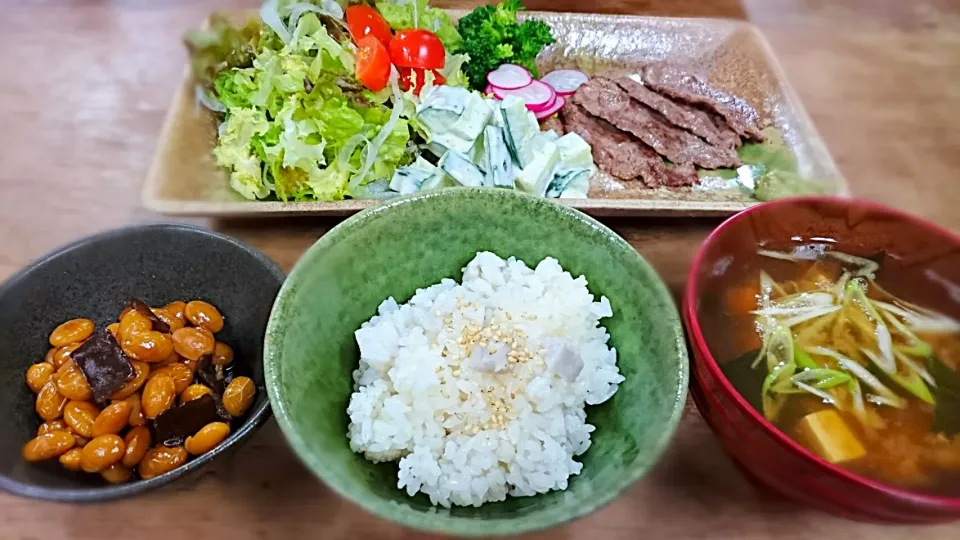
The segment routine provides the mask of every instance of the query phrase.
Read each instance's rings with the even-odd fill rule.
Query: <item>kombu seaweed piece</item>
[[[211,356],[205,355],[198,360],[195,376],[202,383],[207,386],[218,396],[222,396],[226,385],[226,378],[224,370],[213,364]]]
[[[135,377],[135,370],[112,334],[108,330],[104,329],[95,333],[82,345],[71,354],[71,358],[80,369],[92,391],[94,400],[99,403],[103,403],[107,401],[110,395],[122,388],[126,382]]]
[[[762,397],[762,390],[763,382],[767,375],[767,371],[762,364],[754,368],[750,367],[758,355],[759,350],[753,350],[733,360],[719,363],[722,372],[737,391],[746,400],[759,412],[763,412]]]
[[[170,329],[169,325],[157,317],[146,303],[140,300],[134,299],[127,305],[149,319],[152,324],[152,329],[164,333],[169,333]]]
[[[937,403],[934,414],[934,420],[931,430],[935,433],[942,433],[949,437],[960,434],[960,372],[954,370],[936,357],[932,357],[927,360],[927,369],[936,382],[936,387],[931,388]]]
[[[154,425],[157,443],[170,447],[179,446],[183,444],[186,438],[195,434],[202,428],[212,422],[224,421],[218,406],[218,399],[208,394],[179,406],[165,411],[156,418]]]

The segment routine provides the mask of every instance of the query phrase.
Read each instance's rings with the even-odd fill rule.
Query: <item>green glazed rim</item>
[[[447,189],[401,197],[357,213],[336,226],[321,237],[302,255],[286,279],[275,301],[266,329],[264,347],[264,374],[267,393],[275,416],[282,431],[298,458],[321,480],[336,493],[374,515],[420,531],[469,537],[519,534],[539,531],[563,524],[587,515],[611,502],[642,477],[656,464],[673,437],[684,411],[689,381],[689,364],[685,338],[676,306],[665,284],[645,259],[625,240],[603,224],[577,210],[547,199],[506,190],[486,188],[447,188]],[[344,488],[340,472],[312,454],[291,418],[291,414],[281,396],[281,385],[279,365],[286,327],[283,314],[290,311],[300,276],[324,254],[325,248],[347,237],[359,228],[398,207],[454,198],[481,198],[508,197],[525,199],[525,204],[561,214],[603,235],[611,243],[611,249],[618,249],[628,253],[648,280],[649,291],[666,307],[657,317],[666,322],[663,329],[671,331],[670,341],[675,344],[678,379],[670,414],[650,451],[645,465],[635,467],[619,478],[616,485],[575,506],[554,506],[521,520],[505,518],[469,519],[444,515],[442,507],[434,514],[422,514],[391,502],[378,504],[365,501]]]

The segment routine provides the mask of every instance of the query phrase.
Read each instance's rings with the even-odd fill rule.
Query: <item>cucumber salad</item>
[[[587,198],[589,179],[595,170],[590,146],[577,134],[558,135],[554,130],[541,131],[534,113],[521,98],[507,94],[503,100],[490,99],[461,87],[439,86],[429,90],[417,108],[417,119],[426,141],[422,148],[423,152],[412,164],[398,168],[390,181],[389,189],[400,194],[406,194],[449,186],[494,187],[520,190],[538,196],[568,198]]]

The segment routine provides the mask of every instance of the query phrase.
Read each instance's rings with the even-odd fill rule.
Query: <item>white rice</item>
[[[580,473],[582,465],[573,459],[588,450],[593,426],[586,422],[585,404],[599,404],[610,398],[623,380],[616,365],[616,350],[607,346],[609,336],[598,320],[614,314],[606,296],[595,302],[582,275],[575,279],[553,259],[545,258],[532,270],[513,257],[505,261],[493,253],[481,252],[464,268],[462,285],[449,278],[418,292],[402,307],[391,297],[379,306],[378,314],[354,333],[361,352],[360,367],[353,374],[356,386],[348,407],[350,448],[375,462],[399,460],[398,486],[412,496],[419,491],[427,494],[434,505],[478,505],[512,496],[529,496],[567,487],[570,475]]]

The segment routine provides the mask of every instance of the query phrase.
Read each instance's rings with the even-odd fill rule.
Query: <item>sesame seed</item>
[[[459,377],[461,373],[461,370],[459,369],[455,369],[452,371],[452,375],[455,377]]]

